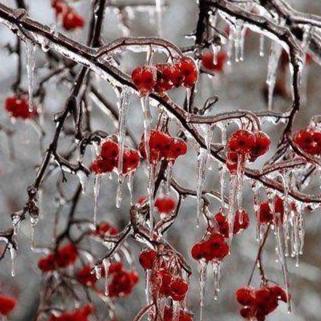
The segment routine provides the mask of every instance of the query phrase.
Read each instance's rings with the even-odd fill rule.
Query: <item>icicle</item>
[[[124,150],[126,135],[126,129],[127,117],[129,102],[129,91],[127,87],[124,87],[121,92],[120,98],[119,109],[119,117],[118,140],[119,149],[118,166],[118,183],[116,199],[116,207],[119,208],[121,203],[122,197],[122,187],[124,179],[123,170],[123,160]]]
[[[226,169],[225,165],[222,165],[222,167],[220,179],[220,184],[221,208],[223,215],[225,211],[225,179]],[[224,124],[223,124],[219,126],[221,131],[221,135],[222,145],[225,147],[227,143],[227,137],[226,128]]]
[[[133,203],[133,187],[134,179],[134,175],[133,173],[129,173],[131,174],[127,175],[127,185],[130,197],[130,204],[132,207]]]
[[[78,170],[76,174],[78,176],[80,184],[82,188],[82,193],[85,194],[87,189],[86,186],[87,188],[87,177],[85,173],[82,170]]]
[[[109,292],[108,287],[109,283],[108,282],[109,273],[107,272],[109,272],[110,262],[108,259],[104,259],[103,262],[104,271],[105,277],[105,288],[104,290],[105,296],[108,296]]]
[[[172,177],[173,167],[174,163],[170,161],[169,161],[167,166],[166,175],[166,179],[165,194],[168,194],[170,191],[171,181]]]
[[[11,259],[11,276],[14,277],[15,277],[15,263],[16,255],[16,251],[13,245],[11,244],[10,243],[9,248]]]
[[[220,291],[220,262],[215,262],[215,260],[212,264],[213,271],[214,285],[214,300],[217,301],[218,299],[218,295]]]
[[[205,290],[207,274],[207,264],[206,262],[202,260],[200,263],[200,321],[203,321],[203,310],[204,304]]]
[[[268,110],[271,111],[273,107],[273,94],[276,81],[278,67],[279,59],[281,55],[282,51],[282,48],[277,42],[273,41],[271,45],[271,47],[268,65],[267,81],[266,82],[268,86]]]
[[[149,99],[148,96],[146,97],[142,97],[141,102],[143,112],[144,116],[144,141],[146,157],[146,161],[148,166],[148,195],[150,214],[150,219],[149,223],[151,232],[153,229],[153,220],[154,214],[153,216],[154,208],[154,167],[150,162],[150,149],[149,142],[150,134],[151,120],[152,120],[149,103]]]
[[[203,205],[203,201],[202,197],[203,187],[205,180],[206,167],[207,159],[207,150],[200,148],[198,159],[198,173],[197,194],[197,223],[196,221],[197,227],[199,227],[200,219],[201,214]]]
[[[98,280],[100,279],[102,274],[101,275],[102,269],[100,265],[95,265],[94,269],[96,278]]]
[[[157,22],[158,36],[161,37],[162,37],[162,0],[155,0],[156,12],[157,18]]]
[[[238,62],[243,60],[242,54],[244,53],[244,39],[243,22],[239,20],[237,20],[236,23],[235,31],[233,36],[234,36],[235,57],[235,61]]]
[[[28,90],[29,106],[29,110],[33,112],[33,100],[34,84],[35,64],[35,54],[36,48],[31,42],[27,42],[27,64],[26,64],[28,80]]]
[[[96,175],[95,177],[94,184],[94,210],[93,223],[96,227],[97,222],[97,218],[98,204],[99,195],[100,191],[101,181],[101,177],[100,175]]]
[[[264,34],[261,34],[260,37],[259,55],[260,57],[264,57],[265,47],[265,38]]]
[[[34,217],[30,216],[31,230],[31,249],[32,251],[35,247],[35,228],[39,221],[39,218],[38,217]]]
[[[151,298],[150,283],[151,275],[152,271],[148,269],[149,270],[146,270],[145,288],[145,293],[147,305],[148,304],[152,303],[151,302],[152,296]]]
[[[231,64],[233,52],[234,35],[234,30],[233,30],[231,25],[229,25],[229,31],[227,47],[227,57],[228,59],[226,64],[230,66]]]
[[[173,308],[172,321],[177,321],[179,320],[180,312],[180,302],[178,301],[173,301]]]
[[[21,219],[20,215],[16,214],[13,214],[12,217],[13,231],[14,235],[16,235],[19,229],[20,225]]]

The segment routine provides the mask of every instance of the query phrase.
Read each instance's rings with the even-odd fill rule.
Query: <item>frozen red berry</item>
[[[156,68],[152,66],[141,66],[134,69],[131,76],[133,82],[140,94],[144,96],[152,92],[156,84],[157,77]]]
[[[81,28],[83,28],[85,24],[85,22],[83,18],[73,10],[70,9],[69,11],[64,14],[63,13],[62,24],[65,30],[70,31]]]
[[[182,83],[184,87],[193,87],[195,84],[197,80],[198,76],[198,70],[196,65],[193,59],[188,57],[184,57],[180,59],[180,60],[177,64],[183,79]]]
[[[255,136],[250,132],[246,130],[236,130],[231,136],[228,141],[228,148],[230,151],[238,153],[244,156],[245,155],[249,155],[251,151],[255,144]]]
[[[139,256],[139,261],[141,265],[145,270],[152,269],[152,268],[157,257],[157,252],[153,250],[145,250],[141,252]]]
[[[170,197],[164,196],[162,197],[158,197],[155,201],[155,206],[157,209],[159,213],[169,214],[169,213],[173,212],[176,206],[176,203],[174,199]]]
[[[156,64],[157,74],[157,78],[154,90],[159,93],[163,93],[173,88],[172,75],[175,71],[173,66],[169,64],[158,64],[157,66]]]
[[[110,139],[107,139],[102,143],[101,148],[100,156],[104,159],[115,159],[118,157],[119,153],[119,148],[118,144],[114,141]]]
[[[293,137],[293,142],[297,145],[305,152],[312,155],[320,155],[321,153],[321,132],[310,129],[299,130]]]
[[[7,295],[1,294],[0,295],[0,314],[4,316],[7,316],[15,307],[17,302],[15,298]]]
[[[82,269],[78,270],[76,274],[76,278],[79,283],[85,286],[92,287],[94,286],[97,280],[96,277],[95,273],[92,273],[92,267],[88,265],[85,265]]]
[[[261,131],[254,134],[254,143],[251,149],[251,161],[254,161],[259,157],[265,154],[269,149],[271,142],[271,141],[268,135]]]
[[[59,268],[64,268],[73,264],[74,264],[78,256],[78,252],[76,247],[72,243],[68,243],[62,247],[58,248],[57,252],[55,255],[55,261]]]
[[[138,152],[138,151],[130,149],[125,149],[123,156],[123,174],[127,174],[132,172],[136,170],[139,165],[140,161],[140,156]]]
[[[170,295],[174,301],[180,301],[184,300],[185,297],[188,290],[188,284],[184,279],[180,278],[174,278],[170,284]]]
[[[237,210],[235,215],[234,222],[234,228],[233,233],[235,234],[239,233],[242,230],[244,230],[248,228],[250,222],[248,213],[244,210]]]
[[[29,119],[34,118],[37,114],[36,109],[30,110],[29,103],[26,96],[10,96],[12,97],[8,97],[5,101],[5,107],[6,111],[10,114],[11,117],[23,119]]]

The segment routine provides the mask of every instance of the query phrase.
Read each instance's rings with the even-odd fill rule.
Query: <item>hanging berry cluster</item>
[[[193,59],[188,57],[182,57],[173,64],[161,64],[141,66],[138,67],[133,70],[131,77],[137,89],[143,97],[153,92],[162,94],[174,88],[177,88],[182,86],[186,88],[190,88],[194,86],[198,77],[198,69]]]
[[[16,96],[7,97],[5,101],[5,109],[9,114],[11,117],[25,120],[27,119],[31,119],[37,116],[37,112],[36,109],[30,108],[28,100],[28,97],[25,95],[14,95]]]
[[[62,24],[62,25],[65,30],[72,31],[79,28],[83,28],[85,24],[84,18],[80,16],[72,7],[67,4],[65,0],[52,0],[51,5],[55,12],[57,18],[61,18]]]
[[[246,287],[240,288],[236,291],[235,295],[238,302],[243,306],[240,312],[241,316],[247,320],[251,320],[264,321],[267,315],[274,311],[278,307],[279,301],[287,302],[288,300],[286,292],[280,287],[276,285],[265,285],[257,289]]]
[[[208,50],[204,50],[201,55],[201,59],[202,67],[203,67],[208,70],[211,71],[219,73],[223,72],[227,59],[227,55],[225,51],[221,51],[215,55],[212,51]]]
[[[106,139],[101,145],[101,149],[100,153],[91,165],[91,170],[96,174],[101,174],[114,171],[118,169],[119,154],[119,144],[111,139]],[[131,173],[136,170],[140,163],[140,156],[137,150],[125,148],[123,154],[123,163],[122,174],[126,175]]]
[[[236,173],[238,165],[239,164],[243,167],[245,162],[248,160],[253,162],[259,157],[265,154],[269,149],[271,143],[270,139],[268,135],[261,131],[253,133],[247,130],[240,129],[234,132],[230,137],[228,141],[227,148],[227,160],[226,164],[231,173]]]
[[[320,156],[321,154],[321,132],[313,129],[303,129],[295,133],[295,134],[293,138],[294,143],[301,149],[305,152],[311,155],[315,155]]]

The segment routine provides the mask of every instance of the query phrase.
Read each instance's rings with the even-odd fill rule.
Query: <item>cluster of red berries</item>
[[[142,267],[146,270],[152,270],[151,273],[152,293],[155,298],[164,297],[168,297],[175,301],[184,301],[185,297],[188,290],[188,284],[182,277],[174,275],[165,265],[159,266],[158,256],[156,251],[148,249],[141,252],[139,257],[139,261]]]
[[[247,320],[251,320],[264,321],[266,316],[275,310],[278,306],[280,300],[286,302],[288,300],[286,292],[280,287],[276,285],[270,286],[266,285],[257,289],[247,287],[239,288],[235,293],[237,301],[243,306],[240,312],[241,316]]]
[[[108,276],[110,279],[108,286],[108,297],[123,297],[129,295],[139,280],[139,277],[136,271],[129,271],[125,270],[121,262],[115,262],[110,265],[108,272]]]
[[[321,132],[311,129],[302,129],[295,134],[293,138],[293,142],[297,145],[305,152],[311,155],[321,155]]]
[[[109,172],[118,169],[119,147],[118,143],[111,139],[106,139],[102,144],[100,153],[96,159],[95,159],[91,165],[91,171],[97,174],[101,174]],[[122,174],[128,174],[136,170],[139,165],[140,161],[140,156],[138,151],[131,149],[125,148],[123,155],[123,165]]]
[[[172,163],[174,163],[176,159],[180,156],[187,154],[187,144],[181,139],[173,137],[161,131],[156,130],[152,130],[150,134],[149,141],[149,151],[150,161],[153,165],[162,160],[166,160]],[[145,143],[144,136],[139,146],[139,150],[143,158],[146,159]]]
[[[18,96],[13,96],[6,98],[5,103],[5,107],[6,111],[10,114],[11,117],[23,119],[29,119],[33,118],[37,116],[37,111],[34,109],[30,109],[28,100],[27,96],[23,95],[16,95]]]
[[[74,264],[77,259],[78,255],[78,253],[77,249],[73,244],[69,243],[57,249],[56,253],[51,253],[44,257],[40,258],[39,262],[38,260],[38,265],[39,269],[43,272],[50,272],[55,270],[58,268],[65,268]]]
[[[191,253],[192,257],[196,260],[216,261],[220,261],[229,254],[229,246],[226,241],[223,235],[217,232],[207,233],[204,239],[196,243],[192,248]]]
[[[242,161],[249,160],[253,162],[259,157],[265,154],[269,149],[271,141],[268,135],[261,131],[254,133],[247,130],[236,130],[231,136],[228,141],[227,148],[228,148],[227,159],[226,163],[228,168],[232,173],[236,171],[238,162],[240,156]]]
[[[176,207],[176,203],[174,199],[168,196],[163,196],[156,198],[156,199],[154,204],[157,210],[160,214],[168,214],[172,213],[175,209]]]
[[[206,69],[210,71],[218,72],[219,73],[223,71],[227,59],[227,55],[225,51],[220,51],[216,56],[214,60],[214,54],[211,50],[206,50],[202,52],[201,58],[202,66]]]
[[[90,287],[95,287],[95,285],[97,281],[96,274],[92,272],[93,268],[89,265],[86,265],[76,272],[76,278],[79,283],[85,286]]]
[[[274,211],[272,211],[271,207],[269,203],[270,202],[263,202],[261,203],[257,212],[257,219],[260,224],[274,224],[278,225],[283,223],[284,219],[284,203],[283,199],[276,195],[274,199],[273,206]],[[295,204],[291,202],[291,206],[295,206]]]
[[[161,64],[140,66],[135,68],[132,73],[131,77],[134,84],[142,96],[147,95],[152,92],[156,92],[162,94],[169,90],[183,86],[184,87],[189,88],[194,86],[198,77],[198,69],[193,59],[188,57],[183,57],[173,64]]]
[[[218,232],[224,236],[226,238],[230,237],[229,236],[229,226],[228,222],[227,217],[220,212],[215,215],[213,220],[212,220],[211,224],[213,225],[208,228],[209,233]],[[244,230],[248,228],[250,222],[248,213],[244,210],[237,210],[235,216],[234,221],[233,234],[237,234]]]
[[[7,295],[1,294],[0,295],[0,316],[7,316],[15,307],[17,302],[15,298]]]
[[[81,321],[89,321],[88,317],[92,314],[93,310],[93,308],[91,305],[87,304],[81,308],[76,309],[72,311],[64,312],[58,316],[52,315],[49,320],[50,321],[76,321],[74,320]]]
[[[74,30],[78,28],[83,28],[85,24],[83,17],[82,17],[71,7],[64,1],[66,0],[52,0],[51,7],[55,10],[56,16],[57,17],[61,17],[62,21],[63,28],[69,31]]]

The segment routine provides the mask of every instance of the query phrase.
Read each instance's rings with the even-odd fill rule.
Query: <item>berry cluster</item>
[[[172,163],[174,163],[176,159],[180,156],[185,155],[187,151],[187,144],[181,139],[172,137],[164,132],[156,130],[152,130],[150,134],[149,141],[149,151],[150,161],[153,165],[162,160],[166,160]],[[139,150],[143,158],[146,159],[145,142],[143,138],[139,146]]]
[[[183,87],[190,88],[194,86],[198,77],[198,69],[193,59],[188,57],[183,57],[173,64],[161,64],[140,66],[135,68],[132,73],[131,77],[134,84],[142,96],[144,96],[154,92],[162,94],[169,90],[183,86]]]
[[[192,248],[191,253],[192,257],[196,260],[215,261],[220,261],[229,254],[229,246],[226,241],[222,234],[215,232],[206,234],[204,239],[196,243]]]
[[[72,311],[64,312],[58,316],[52,315],[49,321],[76,321],[74,320],[81,321],[89,321],[88,317],[92,314],[93,310],[93,308],[91,305],[87,304],[81,308],[76,309]]]
[[[64,246],[59,248],[58,249],[55,253],[51,253],[44,257],[40,258],[39,262],[38,260],[38,265],[39,269],[43,272],[50,272],[55,270],[58,268],[65,268],[74,264],[77,259],[78,255],[78,253],[77,249],[73,244],[69,243]]]
[[[321,155],[321,132],[311,129],[303,129],[294,134],[293,141],[296,145],[297,145],[305,152],[311,155]]]
[[[256,289],[250,287],[246,287],[240,288],[236,291],[235,295],[238,302],[243,306],[240,312],[241,316],[247,320],[251,320],[264,321],[266,316],[275,310],[278,306],[279,300],[287,302],[287,295],[285,291],[280,287],[276,285],[271,286],[267,285]]]
[[[201,58],[202,66],[207,70],[219,73],[223,71],[224,70],[224,66],[227,60],[227,55],[225,51],[220,51],[216,56],[214,60],[214,54],[211,50],[206,50],[202,52]]]
[[[106,139],[102,144],[100,153],[96,159],[95,159],[91,165],[91,171],[97,174],[101,174],[114,171],[112,170],[117,170],[118,166],[119,150],[119,144],[111,139]],[[140,161],[140,156],[138,151],[131,149],[125,148],[123,155],[123,165],[122,174],[129,174],[136,170],[139,165]]]
[[[284,203],[283,199],[276,195],[273,202],[273,211],[270,206],[269,202],[263,202],[261,203],[257,212],[257,219],[260,224],[272,224],[276,225],[283,224],[284,218]],[[294,206],[295,206],[293,202],[289,205]]]
[[[122,262],[115,262],[110,265],[108,272],[108,276],[110,279],[108,286],[108,297],[123,297],[129,295],[132,291],[134,287],[137,283],[139,279],[138,274],[134,271],[126,271],[123,266]]]
[[[0,295],[0,316],[6,316],[15,308],[16,304],[16,299],[13,297],[7,295],[1,294]]]
[[[180,302],[184,300],[188,290],[188,284],[183,278],[173,271],[170,267],[166,265],[166,261],[162,261],[164,258],[164,256],[158,255],[156,251],[152,250],[145,250],[141,252],[139,257],[139,261],[142,266],[145,270],[151,270],[152,294],[154,298],[170,298],[174,301],[178,301]]]
[[[228,151],[227,156],[227,166],[231,173],[235,173],[237,169],[238,161],[240,161],[243,163],[247,160],[253,162],[259,157],[265,154],[269,149],[271,141],[268,135],[261,131],[254,133],[247,130],[236,130],[231,136],[228,141],[227,147]]]
[[[63,29],[70,31],[80,28],[83,28],[85,24],[83,17],[82,17],[71,7],[64,1],[66,0],[52,0],[51,5],[54,10],[55,10],[56,16],[56,18],[61,17]]]
[[[213,221],[211,223],[213,224],[208,229],[209,232],[218,232],[224,236],[226,238],[230,237],[229,236],[229,226],[228,221],[226,216],[219,212],[214,217]],[[237,210],[235,214],[233,230],[233,234],[237,234],[244,230],[248,228],[250,222],[248,213],[244,210]]]
[[[23,119],[29,119],[33,118],[37,116],[37,111],[34,109],[30,109],[28,101],[28,98],[24,95],[15,95],[17,96],[13,96],[6,98],[5,103],[5,107],[6,111],[10,114],[11,117]]]

